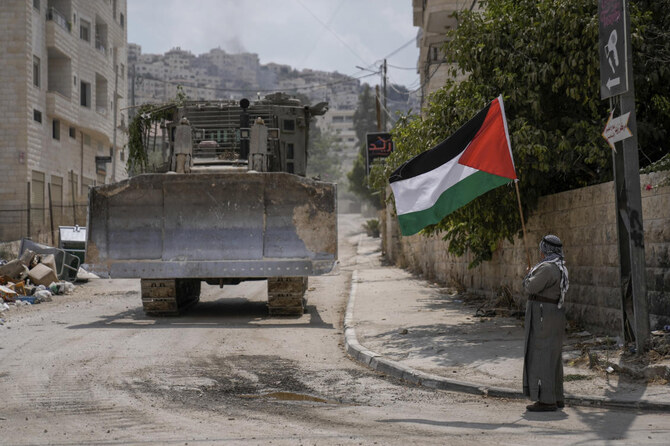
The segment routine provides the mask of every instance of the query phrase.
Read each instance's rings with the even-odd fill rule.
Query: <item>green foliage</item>
[[[642,169],[641,168],[641,173],[647,173],[665,171],[670,171],[670,152],[664,156],[664,157]]]
[[[310,130],[310,137],[314,136],[310,143],[309,161],[307,167],[307,175],[319,177],[326,181],[333,182],[337,182],[340,178],[342,174],[340,166],[339,154],[343,151],[342,146],[337,137],[334,133],[326,131],[325,132],[319,131],[317,127],[313,126]]]
[[[357,108],[353,116],[354,127],[359,144],[364,144],[366,141],[366,133],[377,131],[376,104],[375,92],[373,90],[368,84],[364,84],[363,91],[359,96]]]
[[[128,142],[129,154],[126,167],[130,174],[145,173],[150,162],[149,157],[149,149],[148,145],[150,129],[163,120],[171,120],[176,108],[183,106],[187,98],[182,86],[178,84],[175,99],[165,104],[144,104],[135,109],[135,115],[129,124],[129,131]]]
[[[366,171],[365,153],[366,147],[366,132],[377,132],[376,105],[376,97],[369,84],[363,85],[363,91],[359,97],[357,108],[353,116],[354,126],[360,149],[351,171],[347,172],[347,178],[349,182],[349,188],[355,195],[371,204],[377,208],[381,208],[382,204],[376,193],[369,186]]]
[[[378,238],[380,235],[380,224],[378,219],[369,219],[362,225],[367,235],[371,237]]]
[[[158,122],[171,119],[176,107],[178,103],[183,103],[183,98],[179,99],[179,89],[178,96],[175,102],[165,105],[144,104],[137,108],[135,115],[129,124],[129,128],[128,145],[129,153],[126,166],[128,172],[132,175],[146,172],[149,162],[149,149],[148,145],[150,129]]]
[[[365,145],[361,145],[358,155],[353,165],[352,170],[347,173],[347,177],[349,184],[349,189],[358,197],[372,205],[377,209],[381,209],[382,204],[376,189],[370,187],[368,183],[369,181],[366,172],[365,152],[366,148]]]
[[[601,136],[608,114],[608,103],[599,99],[599,75],[597,2],[593,0],[489,0],[482,12],[463,11],[457,14],[459,26],[449,34],[445,50],[453,77],[467,75],[467,79],[459,83],[451,80],[430,97],[422,117],[402,117],[393,131],[395,151],[387,160],[386,166],[373,168],[371,176],[375,188],[384,188],[393,170],[404,162],[444,140],[491,100],[502,93],[525,214],[534,207],[540,196],[610,180],[612,176],[611,151]],[[637,92],[639,141],[643,151],[653,162],[669,151],[670,109],[670,46],[668,15],[670,0],[637,1],[631,9],[635,76]],[[471,267],[490,259],[500,240],[511,240],[521,226],[513,187],[501,187],[484,195],[425,230],[425,234],[441,231],[452,253],[462,256],[468,249],[473,255]]]

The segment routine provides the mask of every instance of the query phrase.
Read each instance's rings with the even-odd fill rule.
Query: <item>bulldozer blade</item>
[[[90,190],[86,258],[89,269],[97,275],[119,278],[213,278],[232,277],[259,278],[283,276],[307,276],[329,273],[337,259],[336,185],[285,173],[232,172],[199,174],[144,174],[114,184],[95,187]]]

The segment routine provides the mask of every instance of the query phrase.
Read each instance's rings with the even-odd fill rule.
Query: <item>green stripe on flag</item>
[[[442,218],[468,203],[477,197],[493,189],[510,182],[511,180],[507,178],[489,174],[485,172],[477,171],[443,192],[432,207],[419,211],[398,215],[399,225],[403,236],[407,236],[415,234],[425,227],[432,224],[438,223]]]

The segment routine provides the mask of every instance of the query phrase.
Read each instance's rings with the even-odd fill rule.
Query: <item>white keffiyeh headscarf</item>
[[[569,282],[568,271],[565,265],[565,261],[563,253],[562,244],[561,240],[556,235],[545,235],[542,239],[539,245],[541,251],[546,257],[542,260],[531,269],[528,275],[532,274],[535,270],[545,263],[553,263],[558,267],[561,272],[560,290],[561,294],[558,304],[558,308],[562,308],[566,293],[569,287]]]

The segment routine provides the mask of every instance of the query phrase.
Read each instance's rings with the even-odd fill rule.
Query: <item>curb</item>
[[[451,379],[423,372],[403,365],[398,362],[387,359],[381,355],[366,348],[358,342],[353,321],[353,312],[356,296],[357,286],[359,282],[357,269],[353,271],[349,297],[344,320],[344,327],[345,349],[348,355],[358,362],[374,370],[412,384],[428,388],[478,395],[489,397],[511,399],[526,399],[523,393],[514,389],[499,387],[494,387]],[[574,395],[566,394],[565,400],[566,405],[575,406],[614,408],[619,408],[652,411],[670,412],[670,403],[656,402],[646,400],[632,401],[612,399],[604,397]]]

